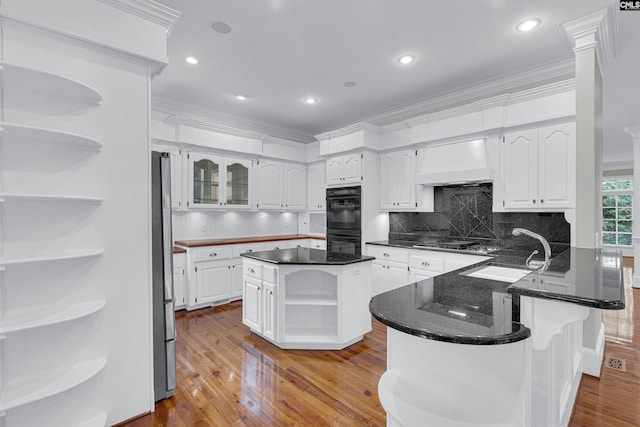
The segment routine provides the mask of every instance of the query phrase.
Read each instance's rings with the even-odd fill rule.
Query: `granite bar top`
[[[344,265],[374,260],[375,257],[359,255],[355,255],[337,252],[333,252],[317,249],[300,247],[302,248],[294,248],[246,253],[242,253],[240,256],[270,263],[285,265]]]
[[[310,239],[325,240],[325,237],[313,236],[314,235],[293,234],[289,235],[256,236],[233,238],[209,239],[179,240],[174,242],[176,245],[189,248],[198,247],[224,245],[232,244],[253,243],[302,239]]]
[[[461,274],[480,266],[489,265],[524,268],[528,252],[502,250],[492,253],[489,260],[396,289],[373,297],[370,303],[370,310],[374,317],[386,325],[407,333],[425,338],[463,344],[503,344],[524,339],[530,335],[529,328],[517,322],[518,310],[511,302],[517,303],[520,296],[549,299],[603,309],[624,309],[624,293],[622,273],[622,257],[620,252],[611,250],[570,248],[554,257],[547,268],[533,271],[523,278],[513,283],[473,277]]]

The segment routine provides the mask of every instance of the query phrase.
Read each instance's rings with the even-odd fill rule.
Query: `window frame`
[[[632,185],[632,189],[624,189],[606,190],[602,189],[600,204],[602,215],[602,221],[600,229],[601,236],[600,240],[603,247],[627,249],[633,248],[633,240],[631,240],[629,245],[622,245],[617,243],[619,234],[628,234],[632,236],[634,227],[633,220],[634,203],[633,176],[625,175],[613,176],[602,177],[601,189],[605,181],[619,181],[621,180],[630,181]],[[616,224],[616,230],[613,232],[604,230],[604,223],[606,220],[604,217],[604,211],[605,207],[603,202],[604,196],[619,196],[622,195],[629,195],[631,198],[631,220],[631,232],[618,232],[618,221],[621,221],[618,217],[618,208],[617,201],[615,206],[616,212],[615,220]],[[615,234],[616,238],[616,244],[612,244],[604,243],[604,239],[605,233],[610,234]]]

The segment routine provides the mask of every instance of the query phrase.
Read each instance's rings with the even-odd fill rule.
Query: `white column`
[[[634,205],[633,214],[633,232],[632,239],[633,243],[634,259],[633,287],[640,288],[640,204],[637,202],[640,201],[640,125],[633,127],[624,129],[625,132],[631,135],[633,144],[633,163],[634,167],[633,182],[634,189],[633,192]]]

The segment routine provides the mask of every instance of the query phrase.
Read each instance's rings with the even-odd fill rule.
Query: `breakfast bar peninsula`
[[[364,334],[371,331],[371,318],[368,308],[371,292],[371,262],[373,257],[348,254],[301,247],[243,254],[243,323],[255,333],[283,349],[322,349],[335,350],[342,349],[362,339]]]

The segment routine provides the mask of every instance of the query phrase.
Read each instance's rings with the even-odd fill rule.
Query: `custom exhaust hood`
[[[476,139],[467,141],[450,143],[426,147],[421,151],[416,178],[416,184],[431,185],[442,185],[484,182],[493,182],[495,175],[498,148],[497,144],[490,144],[484,139]]]

